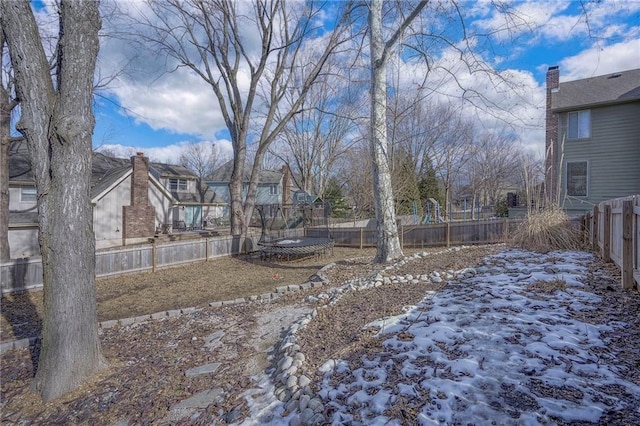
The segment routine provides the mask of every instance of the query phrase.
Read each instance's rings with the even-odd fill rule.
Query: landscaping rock
[[[215,372],[219,367],[222,363],[216,362],[201,366],[192,368],[185,371],[185,376],[189,377],[204,374],[210,374]]]
[[[209,390],[198,393],[189,398],[182,401],[171,408],[173,409],[205,408],[215,401],[220,400],[224,393],[223,388],[215,388]]]

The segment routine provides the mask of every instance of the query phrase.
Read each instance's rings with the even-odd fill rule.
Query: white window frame
[[[20,201],[23,202],[36,202],[37,200],[37,191],[35,187],[33,186],[23,186],[22,188],[21,186],[20,197]]]
[[[584,160],[582,161],[567,161],[565,167],[565,189],[567,196],[578,197],[589,197],[589,177],[590,173],[589,166],[589,161]],[[569,172],[570,164],[582,164],[583,162],[586,166],[586,174],[585,181],[584,194],[580,193],[581,194],[576,194],[574,189],[573,193],[570,193],[570,189],[569,180],[570,177]]]
[[[277,184],[270,184],[269,187],[269,194],[272,195],[278,195],[278,188]]]
[[[175,178],[170,178],[169,181],[169,187],[170,191],[185,192],[189,191],[188,190],[188,185],[187,180],[183,179]]]
[[[569,112],[567,115],[567,138],[571,140],[580,139],[586,139],[591,137],[591,119],[590,110],[580,110],[582,111]],[[574,118],[573,127],[572,125],[572,117],[576,117]]]

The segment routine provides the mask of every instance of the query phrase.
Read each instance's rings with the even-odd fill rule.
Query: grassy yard
[[[312,257],[289,261],[261,261],[259,256],[228,257],[151,272],[124,275],[96,280],[99,321],[131,317],[180,308],[205,306],[210,302],[228,300],[271,292],[278,286],[304,283],[324,265],[344,259],[375,255],[375,249],[363,249],[335,248],[332,254],[322,257]],[[1,341],[38,335],[43,311],[42,291],[31,291],[4,295],[1,300]]]

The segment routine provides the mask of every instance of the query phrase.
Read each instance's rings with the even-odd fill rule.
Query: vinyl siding
[[[117,186],[110,191],[97,202],[93,209],[94,230],[96,241],[96,248],[102,248],[122,244],[122,226],[123,210],[122,206],[126,206],[130,205],[131,176],[129,176]]]
[[[9,211],[18,211],[33,210],[35,211],[37,202],[33,201],[26,201],[28,202],[21,201],[21,190],[22,186],[9,186]]]
[[[565,139],[562,163],[562,199],[564,199],[564,206],[570,213],[589,210],[597,203],[610,199],[640,193],[640,103],[627,104],[591,109],[591,131],[590,138],[573,140]],[[566,162],[588,161],[588,196],[566,198]],[[567,123],[567,112],[560,115],[559,136],[558,140],[562,142]]]

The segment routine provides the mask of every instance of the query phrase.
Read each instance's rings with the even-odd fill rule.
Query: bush
[[[507,198],[505,197],[501,197],[496,203],[494,207],[494,212],[495,216],[500,217],[508,217],[508,205]]]
[[[562,210],[558,208],[549,208],[536,212],[530,213],[521,225],[517,229],[512,236],[511,241],[512,245],[523,249],[545,253],[554,250],[581,250],[586,248],[584,235],[570,220],[566,213]]]

